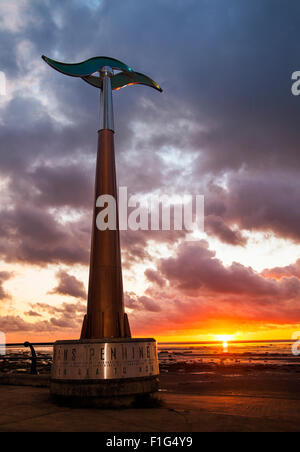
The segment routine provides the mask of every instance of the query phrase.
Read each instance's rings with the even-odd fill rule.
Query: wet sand
[[[300,367],[296,365],[283,368],[268,366],[263,367],[234,365],[230,366],[192,366],[176,364],[163,369],[160,377],[161,385],[160,396],[164,405],[158,408],[112,410],[78,409],[57,406],[50,400],[48,388],[0,385],[0,431],[81,431],[118,432],[213,432],[217,431],[250,432],[300,432]]]
[[[159,408],[113,410],[79,409],[58,406],[54,405],[49,397],[49,392],[47,388],[22,387],[18,386],[0,386],[0,432],[18,432],[22,431],[37,432],[165,432],[299,432],[300,408],[299,399],[294,399],[282,397],[254,396],[248,396],[239,394],[227,395],[204,395],[173,393],[166,393],[162,394],[163,406]]]
[[[172,369],[172,365],[167,371],[162,371],[160,377],[162,392],[202,395],[228,395],[253,396],[281,398],[299,400],[300,407],[300,365],[295,365],[291,366],[253,365],[250,366],[244,365],[226,366],[204,366],[192,369]]]

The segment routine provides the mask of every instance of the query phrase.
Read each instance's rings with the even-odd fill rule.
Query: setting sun
[[[228,350],[228,343],[234,339],[235,337],[235,335],[216,335],[215,337],[217,341],[218,341],[222,342],[223,352],[227,352]]]

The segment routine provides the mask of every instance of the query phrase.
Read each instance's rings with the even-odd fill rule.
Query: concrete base
[[[54,344],[54,354],[50,387],[50,393],[57,401],[80,406],[105,407],[118,407],[131,406],[141,402],[142,398],[147,404],[151,395],[158,391],[159,385],[158,376],[159,372],[156,343],[153,339],[125,339],[86,340],[76,341],[59,341]]]
[[[95,382],[90,382],[82,381],[74,383],[74,381],[68,381],[64,382],[51,380],[50,387],[50,392],[54,400],[61,404],[82,407],[113,408],[128,407],[140,405],[154,405],[156,398],[159,385],[158,377],[148,377],[141,379],[135,379]]]

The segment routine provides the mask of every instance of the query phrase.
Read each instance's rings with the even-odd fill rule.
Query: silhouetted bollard
[[[37,375],[38,374],[36,366],[37,360],[37,358],[35,350],[32,344],[31,343],[26,341],[24,344],[25,347],[29,347],[31,351],[31,369],[30,374],[35,375]]]

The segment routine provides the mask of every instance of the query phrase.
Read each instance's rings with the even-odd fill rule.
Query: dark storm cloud
[[[18,96],[11,100],[5,110],[3,117],[4,124],[0,126],[1,136],[0,170],[2,175],[10,174],[16,177],[26,177],[26,172],[39,162],[45,165],[50,161],[54,167],[63,159],[67,160],[70,166],[91,146],[86,119],[82,123],[82,131],[77,127],[69,125],[59,125],[50,117],[46,107],[42,105],[37,99],[31,99]]]
[[[244,246],[248,241],[241,235],[240,231],[236,231],[229,228],[221,217],[213,215],[208,215],[205,220],[205,230],[209,235],[213,235],[219,238],[222,242],[227,243],[233,245],[237,245]]]
[[[225,267],[220,260],[215,257],[215,253],[208,248],[208,243],[203,241],[200,245],[195,246],[189,245],[180,245],[177,256],[160,260],[159,269],[164,277],[174,286],[174,285],[180,290],[190,295],[208,292],[259,297],[268,297],[270,301],[275,299],[280,300],[294,299],[299,299],[300,293],[300,281],[296,278],[285,278],[278,282],[266,278],[254,271],[251,267],[247,267],[235,262],[229,267]]]
[[[31,206],[23,206],[13,210],[7,209],[1,212],[0,235],[0,255],[4,260],[11,261],[27,262],[40,265],[46,265],[50,263],[63,262],[67,264],[71,264],[78,263],[87,264],[89,256],[89,228],[83,220],[62,224],[55,220],[53,216],[43,209],[38,209]]]
[[[210,190],[207,196],[207,222],[208,230],[211,226],[210,219],[217,215],[222,215],[223,220],[228,223],[238,225],[240,229],[251,231],[270,231],[279,237],[283,237],[288,238],[296,242],[300,242],[300,214],[297,206],[299,202],[300,186],[298,174],[292,170],[289,172],[284,171],[271,172],[267,169],[263,172],[258,172],[254,174],[250,174],[244,171],[230,176],[227,189]],[[229,242],[229,237],[223,237],[223,241]],[[236,244],[240,244],[237,240]]]
[[[165,284],[165,280],[160,276],[158,272],[152,269],[148,269],[144,272],[145,274],[145,275],[149,281],[156,284],[160,287],[163,287]]]
[[[65,271],[61,270],[56,275],[59,281],[58,286],[53,289],[50,293],[54,294],[65,295],[85,299],[86,297],[86,291],[83,283],[76,278],[72,275],[70,275]]]
[[[35,201],[44,206],[52,206],[56,207],[61,206],[72,206],[72,208],[84,208],[92,206],[92,198],[93,188],[92,179],[89,168],[85,169],[75,164],[71,164],[63,166],[47,167],[45,166],[37,168],[31,175],[32,183],[38,191],[39,193],[36,197]]]
[[[145,231],[141,230],[135,231],[129,229],[126,231],[122,231],[120,237],[121,237],[122,259],[125,265],[129,267],[133,264],[141,262],[151,258],[151,255],[148,249],[149,242],[153,241],[157,243],[164,243],[175,246],[185,235],[184,231],[151,231],[152,230]]]

